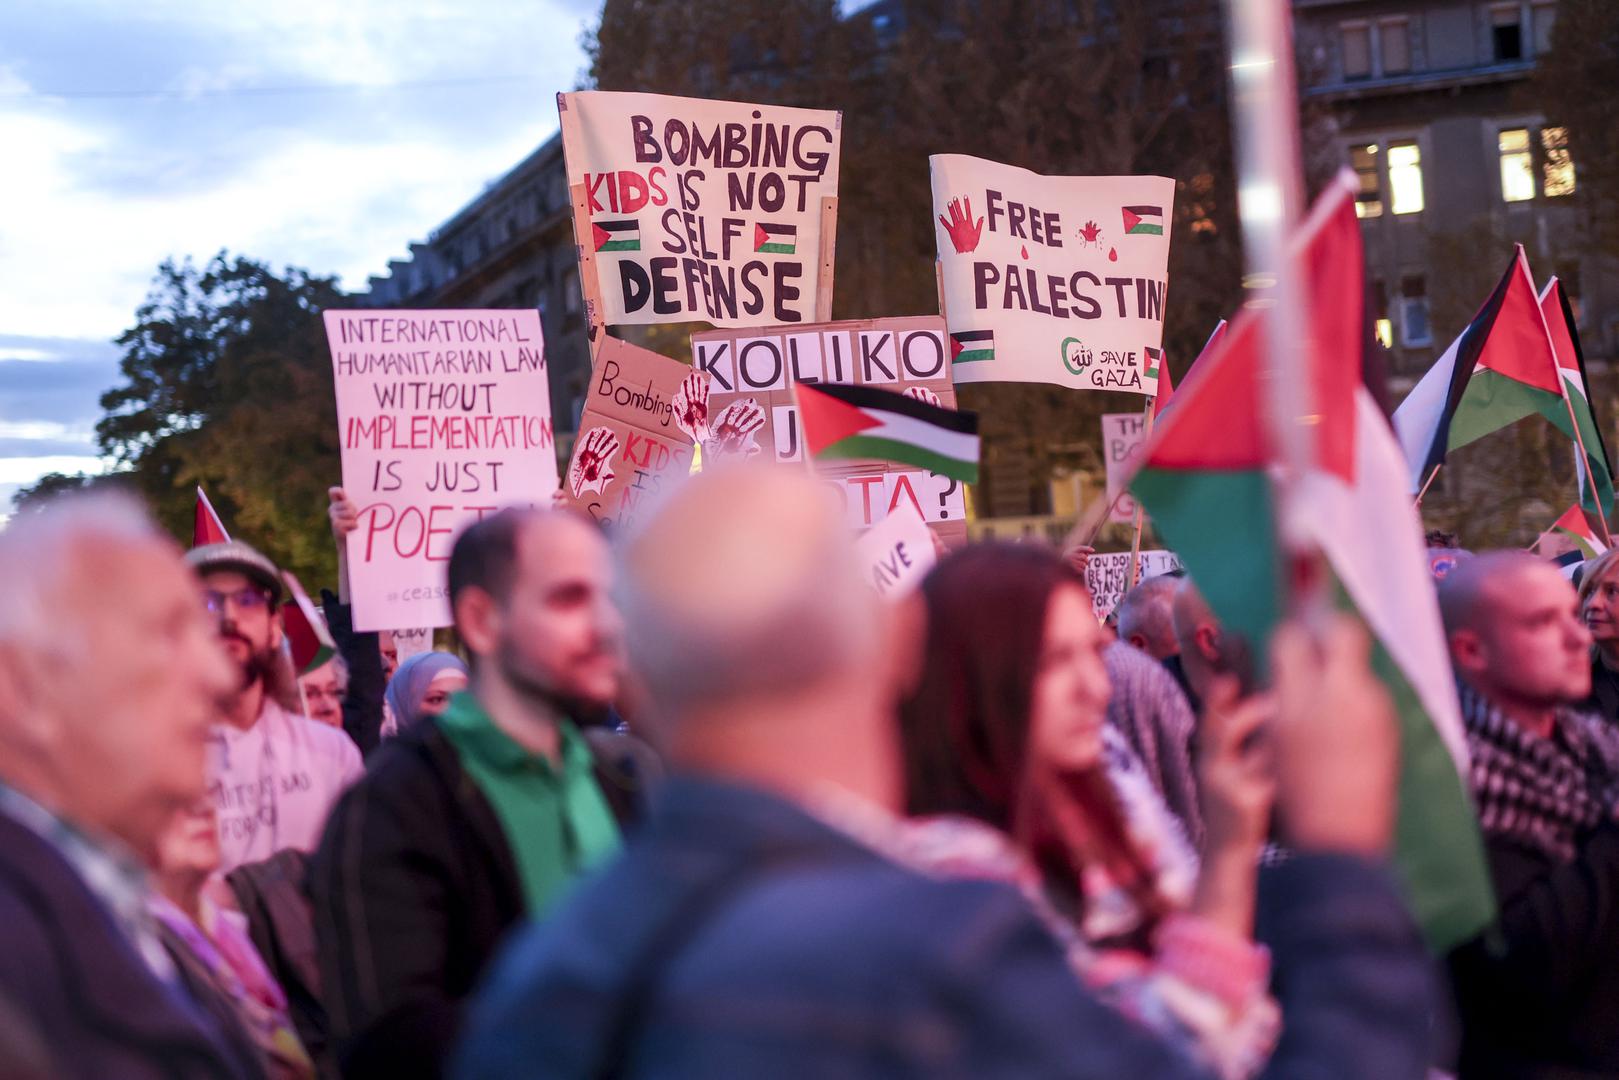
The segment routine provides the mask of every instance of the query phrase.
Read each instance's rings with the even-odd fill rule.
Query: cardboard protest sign
[[[395,645],[397,661],[402,663],[411,656],[434,650],[434,629],[429,627],[406,629],[396,629],[392,631],[392,637]]]
[[[710,433],[741,432],[735,439],[742,454],[768,454],[776,463],[803,462],[805,457],[793,386],[799,382],[871,385],[914,396],[948,408],[957,407],[943,318],[934,315],[787,326],[713,330],[692,335],[693,371],[706,378],[705,414]],[[965,488],[955,480],[880,460],[819,468],[840,492],[854,528],[865,528],[884,518],[901,501],[913,503],[924,520],[949,535],[965,538]]]
[[[938,560],[932,537],[923,518],[907,505],[898,509],[860,538],[856,546],[863,573],[879,595],[896,601],[915,589]]]
[[[601,325],[704,321],[723,326],[800,323],[829,318],[841,125],[838,112],[633,93],[586,91],[557,95],[563,144],[574,207],[575,235],[593,338]]]
[[[1093,609],[1099,620],[1109,614],[1128,590],[1130,554],[1126,552],[1094,554],[1089,558],[1086,574],[1086,583],[1093,600]],[[1143,581],[1182,568],[1181,560],[1173,552],[1155,550],[1139,552],[1139,580]]]
[[[563,490],[564,500],[607,526],[629,525],[649,495],[690,474],[693,440],[676,422],[674,402],[680,398],[682,387],[693,374],[686,364],[611,337],[606,338],[595,364]]]
[[[1145,442],[1147,432],[1145,414],[1138,413],[1104,414],[1101,418],[1103,451],[1107,494],[1112,500],[1108,520],[1117,523],[1133,523],[1137,504],[1126,485],[1131,463]]]
[[[548,505],[557,485],[554,433],[541,328],[537,310],[332,310],[323,314],[333,361],[344,487],[360,510],[360,526],[347,540],[355,629],[363,631],[451,624],[444,570],[455,537],[464,526],[506,505]]]
[[[934,155],[930,159],[942,299],[949,330],[956,383],[1000,381],[1052,383],[1072,388],[1154,393],[1163,330],[1174,181],[1163,177],[1054,177],[962,155]]]

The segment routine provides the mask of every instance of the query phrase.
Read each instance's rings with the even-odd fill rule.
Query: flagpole
[[[1226,0],[1230,29],[1230,74],[1234,91],[1239,213],[1245,251],[1245,286],[1253,291],[1244,306],[1269,308],[1264,355],[1268,421],[1281,469],[1275,482],[1277,538],[1281,555],[1278,581],[1288,612],[1319,627],[1331,607],[1322,559],[1298,515],[1297,485],[1314,467],[1317,412],[1309,377],[1314,331],[1291,242],[1304,202],[1290,0]]]
[[[1611,547],[1613,543],[1608,524],[1595,483],[1595,477],[1590,468],[1589,459],[1572,402],[1569,395],[1566,382],[1559,376],[1559,380],[1563,390],[1563,399],[1568,410],[1572,431],[1588,476],[1592,495],[1592,503],[1596,507],[1598,519],[1602,529],[1604,543]]]
[[[1134,515],[1134,533],[1128,570],[1126,590],[1133,588],[1137,583],[1137,579],[1144,518],[1142,503],[1137,498]],[[1150,441],[1154,424],[1156,396],[1147,402],[1145,409],[1145,422],[1143,442]]]
[[[1432,484],[1444,462],[1440,462],[1429,475],[1427,479],[1423,484],[1416,497],[1414,505],[1415,508],[1420,508],[1424,497],[1429,488]]]

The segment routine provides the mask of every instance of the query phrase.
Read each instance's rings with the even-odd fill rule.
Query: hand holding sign
[[[576,499],[586,490],[600,494],[616,475],[610,467],[611,458],[617,451],[620,445],[617,435],[608,428],[595,428],[585,435],[581,450],[573,466],[570,476],[570,487]]]
[[[680,430],[698,444],[706,442],[710,436],[708,421],[708,399],[709,395],[708,380],[694,371],[684,379],[672,402],[676,423]]]
[[[950,237],[957,253],[966,253],[974,251],[977,247],[982,233],[984,218],[980,216],[975,225],[972,220],[970,198],[966,202],[965,213],[962,207],[962,199],[952,199],[948,206],[950,217],[949,221],[941,214],[939,220]]]
[[[765,423],[764,410],[754,398],[748,398],[731,403],[720,413],[713,427],[712,436],[703,446],[705,458],[735,456],[750,458],[762,452],[755,440],[755,434]]]
[[[905,390],[904,396],[932,405],[943,407],[941,399],[934,391],[922,386],[913,386]]]

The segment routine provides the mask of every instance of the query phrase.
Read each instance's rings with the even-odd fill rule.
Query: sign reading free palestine
[[[936,237],[945,315],[951,340],[954,382],[1045,382],[1073,388],[1155,394],[1161,354],[1174,181],[1163,177],[1053,177],[960,154],[930,157]]]

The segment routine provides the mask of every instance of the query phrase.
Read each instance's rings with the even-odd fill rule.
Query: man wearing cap
[[[218,810],[222,871],[265,859],[284,849],[314,850],[329,812],[343,790],[363,772],[360,754],[351,739],[341,731],[287,710],[279,699],[291,700],[290,668],[281,657],[283,631],[277,607],[282,595],[281,577],[269,559],[245,543],[233,541],[194,548],[186,557],[204,585],[204,595],[220,641],[239,673],[239,688],[229,702],[223,723],[216,726],[210,765],[210,789]]]

